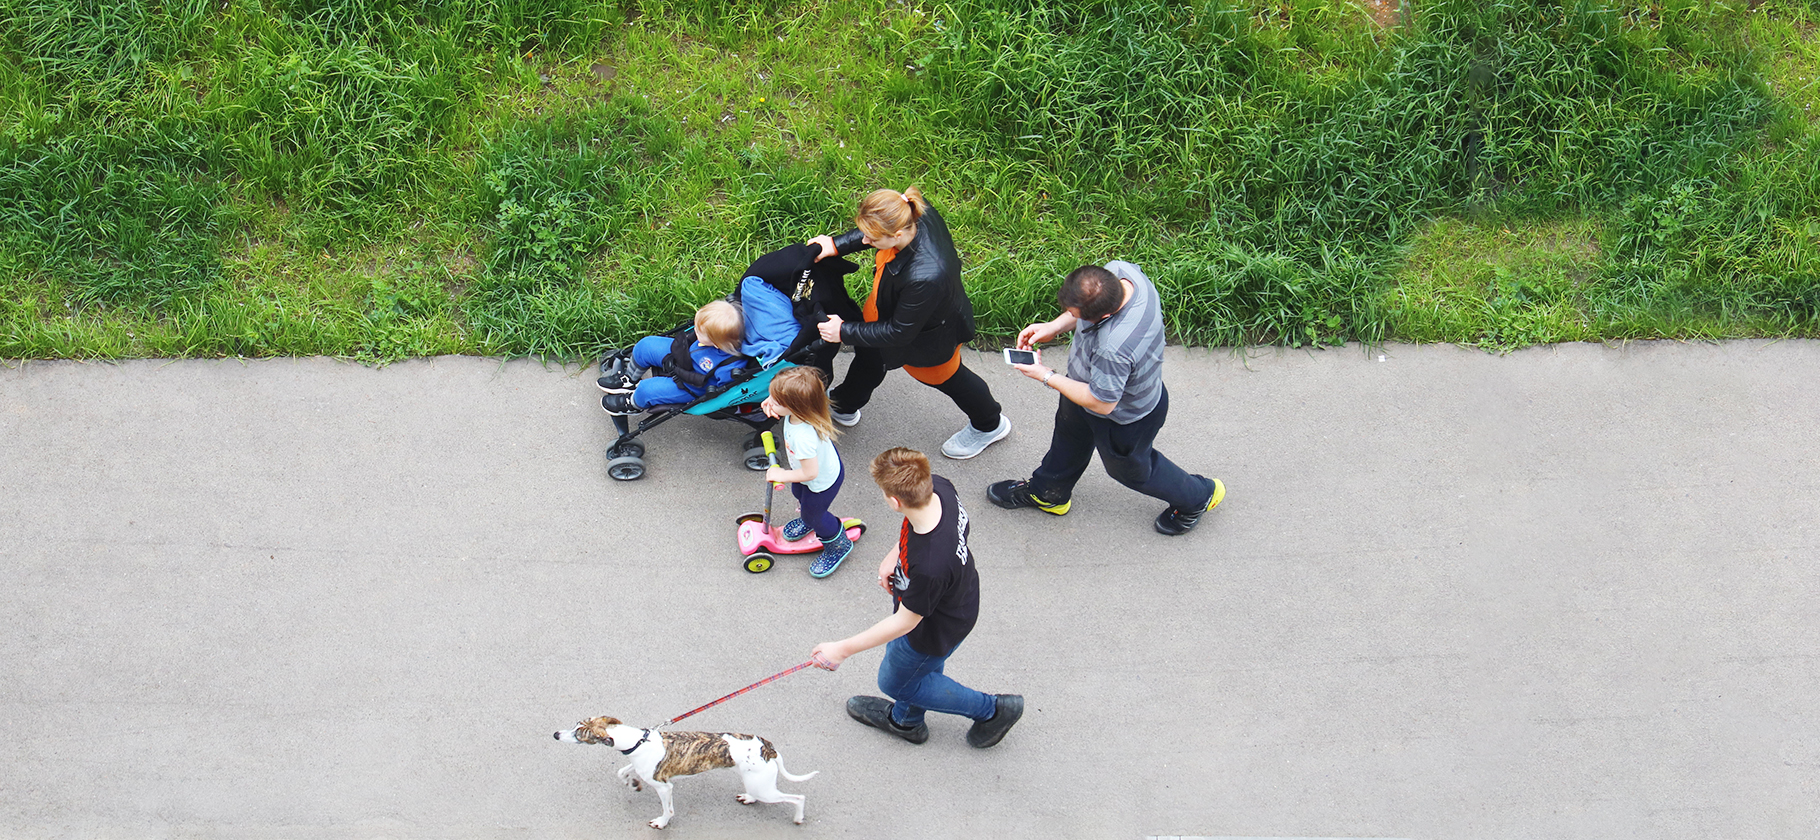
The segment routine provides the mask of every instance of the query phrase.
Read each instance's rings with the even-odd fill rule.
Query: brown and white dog
[[[640,778],[658,793],[664,812],[648,824],[657,829],[665,829],[674,815],[672,778],[724,767],[736,767],[741,774],[745,792],[734,797],[742,804],[790,802],[796,806],[795,823],[803,823],[805,796],[781,793],[775,785],[779,774],[792,781],[807,781],[820,771],[796,777],[785,770],[774,747],[767,739],[743,734],[657,731],[629,726],[612,717],[597,717],[582,721],[572,730],[554,732],[556,740],[586,744],[600,744],[612,747],[629,757],[631,763],[617,772],[619,779],[634,791],[641,790]]]

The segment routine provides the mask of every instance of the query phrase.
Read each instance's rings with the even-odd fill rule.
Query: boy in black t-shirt
[[[879,565],[879,585],[894,596],[894,612],[868,629],[841,641],[817,644],[810,657],[817,666],[832,671],[853,654],[885,644],[886,650],[878,675],[879,687],[898,702],[863,695],[850,698],[846,709],[853,719],[920,745],[928,739],[925,710],[966,716],[976,722],[967,734],[968,744],[981,749],[996,745],[1023,714],[1023,697],[1013,694],[988,695],[961,685],[943,674],[944,663],[975,625],[979,601],[978,576],[967,541],[969,521],[949,480],[932,475],[926,455],[900,446],[880,454],[871,464],[871,475],[884,493],[889,506],[905,515],[898,542]]]

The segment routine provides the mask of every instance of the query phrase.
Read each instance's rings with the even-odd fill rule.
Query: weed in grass
[[[615,320],[601,290],[581,280],[593,258],[600,256],[610,240],[635,222],[648,220],[638,197],[654,191],[667,172],[674,141],[665,122],[652,120],[643,102],[621,98],[573,116],[525,126],[489,144],[484,154],[474,204],[494,234],[484,256],[484,277],[464,302],[466,320],[482,345],[504,353],[570,357],[590,350],[611,336]],[[642,266],[630,282],[662,284],[663,265]]]

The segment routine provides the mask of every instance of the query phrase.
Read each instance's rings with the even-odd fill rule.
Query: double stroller
[[[606,449],[608,476],[619,481],[639,480],[645,473],[645,445],[637,439],[645,432],[682,414],[741,422],[750,429],[742,444],[741,462],[750,470],[763,471],[770,464],[760,436],[778,422],[764,413],[760,405],[768,395],[770,380],[786,368],[807,363],[828,372],[838,346],[822,341],[815,326],[832,313],[846,320],[858,320],[861,312],[845,288],[843,276],[857,269],[850,261],[832,257],[815,263],[816,245],[794,245],[769,253],[754,262],[726,300],[741,309],[743,333],[740,352],[747,364],[723,387],[710,389],[687,403],[648,406],[642,416],[612,415],[618,436]],[[607,353],[599,364],[603,377],[634,373],[630,346]],[[691,320],[668,332],[672,339],[695,327]]]

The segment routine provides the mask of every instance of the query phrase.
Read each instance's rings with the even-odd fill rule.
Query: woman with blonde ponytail
[[[817,260],[870,248],[877,250],[873,284],[863,308],[863,320],[855,322],[831,315],[818,326],[824,341],[851,344],[856,350],[843,382],[831,391],[834,421],[849,427],[859,422],[861,410],[890,369],[901,367],[915,379],[947,395],[970,421],[943,444],[942,453],[951,459],[970,459],[1009,434],[1011,426],[984,380],[963,365],[960,348],[975,335],[973,311],[960,278],[961,263],[944,221],[914,185],[901,193],[890,189],[875,190],[860,201],[853,230],[838,236],[818,236],[809,244],[821,246]]]

